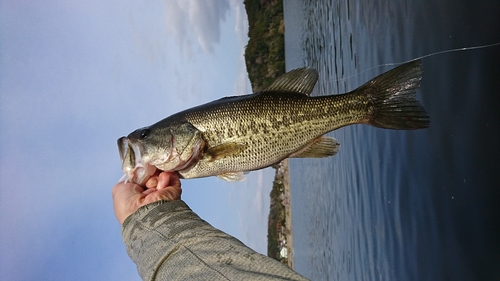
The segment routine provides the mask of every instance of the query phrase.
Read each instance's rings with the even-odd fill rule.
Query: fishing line
[[[336,80],[337,81],[344,81],[351,78],[355,77],[361,74],[376,68],[387,66],[396,66],[407,63],[413,61],[430,57],[442,54],[465,51],[480,49],[492,47],[500,45],[500,41],[496,43],[488,44],[484,45],[458,48],[441,51],[435,52],[428,54],[402,62],[398,62],[381,64],[368,68],[364,70],[353,75]]]

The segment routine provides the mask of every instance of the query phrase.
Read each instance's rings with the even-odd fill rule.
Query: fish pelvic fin
[[[244,172],[227,172],[216,176],[224,180],[234,182],[241,182],[245,180],[246,178]]]
[[[421,60],[414,60],[393,69],[376,77],[354,91],[367,95],[371,104],[369,125],[383,128],[407,130],[427,128],[430,122],[429,117],[423,106],[416,98],[416,92],[420,85],[423,73]]]
[[[300,150],[288,157],[291,158],[321,158],[336,155],[340,147],[340,143],[333,137],[322,136],[317,138],[312,142]]]

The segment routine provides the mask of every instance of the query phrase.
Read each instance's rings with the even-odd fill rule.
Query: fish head
[[[122,168],[128,180],[136,183],[142,185],[159,169],[163,171],[179,171],[188,168],[197,163],[202,153],[204,147],[204,143],[201,132],[188,123],[183,123],[166,126],[154,125],[136,130],[126,137],[121,137],[118,141],[118,145],[122,164]]]

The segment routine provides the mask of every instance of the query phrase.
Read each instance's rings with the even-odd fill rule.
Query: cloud
[[[235,32],[240,42],[245,47],[248,42],[248,29],[249,31],[247,15],[243,4],[242,1],[236,0],[231,0],[231,9],[234,9],[236,12],[236,19]]]
[[[246,66],[244,54],[245,52],[245,48],[248,43],[248,24],[247,15],[244,6],[242,2],[237,0],[231,0],[231,9],[235,11],[235,21],[236,21],[234,29],[236,35],[238,39],[238,42],[241,48],[241,53],[239,61],[239,73],[234,86],[235,95],[247,94],[251,93],[251,87]]]
[[[234,87],[234,94],[237,95],[249,94],[251,93],[251,89],[250,82],[248,76],[248,74],[245,63],[243,62],[244,63],[240,63],[240,68],[238,72],[238,76],[235,82]]]
[[[213,54],[214,50],[214,45],[220,41],[221,32],[220,23],[226,19],[226,14],[230,9],[230,4],[228,0],[169,0],[165,2],[165,19],[168,33],[174,37],[180,48],[182,53],[188,57],[190,57],[197,51],[192,48],[197,45],[204,52],[208,54]]]
[[[1,26],[16,27],[0,35],[5,51],[1,56],[0,71],[3,75],[0,84],[0,126],[5,137],[0,146],[0,268],[4,279],[28,280],[37,276],[41,279],[76,280],[139,280],[135,268],[126,253],[120,235],[120,229],[112,210],[110,190],[121,175],[116,139],[132,130],[159,120],[180,109],[237,89],[245,89],[244,60],[236,67],[235,51],[229,57],[227,50],[234,51],[234,34],[228,31],[234,27],[241,47],[247,43],[243,5],[234,0],[192,1],[167,1],[163,3],[130,1],[89,2],[90,7],[50,1],[27,16],[23,3],[1,12],[9,17],[0,17]],[[238,208],[221,200],[227,191],[219,179],[185,181],[186,197],[199,211],[201,217],[225,226],[234,233],[239,233],[237,209],[247,210],[247,217],[255,216],[248,209],[255,204],[259,218],[248,224],[242,221],[250,238],[260,243],[264,253],[267,222],[266,202],[254,202],[254,198],[265,197],[269,192],[256,190],[253,184],[237,200]],[[196,60],[188,60],[181,55],[200,52]],[[236,82],[234,69],[242,70]],[[189,189],[194,197],[204,199],[199,201],[189,198]],[[257,225],[260,230],[252,233],[252,225]],[[238,18],[233,25],[233,15]],[[213,202],[219,202],[216,209]]]

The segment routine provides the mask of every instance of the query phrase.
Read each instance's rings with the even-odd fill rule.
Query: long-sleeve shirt
[[[235,238],[215,228],[195,214],[182,200],[172,201],[173,202],[160,201],[144,206],[128,217],[123,223],[122,234],[128,253],[132,260],[137,266],[139,274],[143,280],[307,280],[282,263],[254,251]]]

